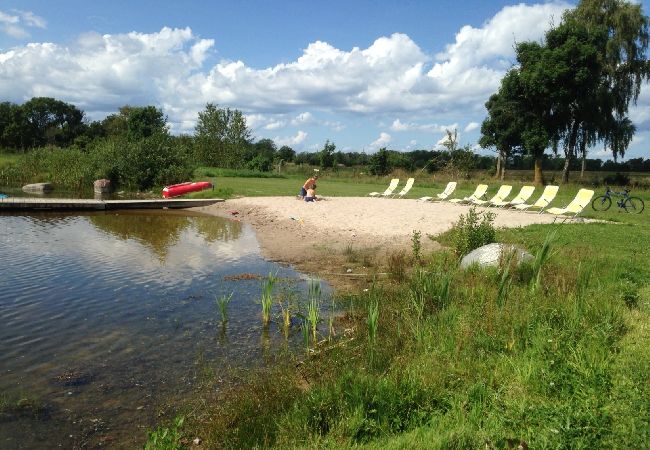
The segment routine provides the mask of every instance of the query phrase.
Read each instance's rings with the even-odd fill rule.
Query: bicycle
[[[643,211],[645,206],[643,200],[638,197],[629,196],[630,189],[625,188],[623,192],[616,192],[611,190],[610,187],[606,187],[606,191],[605,194],[595,198],[592,202],[592,208],[596,211],[606,211],[612,206],[612,196],[621,197],[615,202],[619,208],[619,212],[623,208],[627,213],[639,214]]]

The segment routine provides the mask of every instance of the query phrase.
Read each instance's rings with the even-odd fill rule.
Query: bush
[[[476,211],[476,207],[472,207],[466,215],[461,215],[458,220],[453,226],[451,232],[453,245],[455,253],[459,256],[464,255],[475,249],[487,244],[495,242],[496,236],[496,232],[493,225],[495,214],[491,212],[486,212],[481,215]]]
[[[605,176],[603,180],[606,185],[622,186],[626,186],[630,184],[630,179],[629,175],[622,173],[617,172],[613,175],[609,175]]]

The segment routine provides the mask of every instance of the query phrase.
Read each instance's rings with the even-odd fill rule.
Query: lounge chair
[[[577,217],[583,210],[587,205],[589,205],[594,194],[593,190],[584,189],[580,189],[573,200],[564,208],[559,208],[555,207],[547,209],[545,212],[555,215],[568,215],[573,217]]]
[[[484,196],[488,189],[488,185],[484,184],[479,184],[473,194],[467,197],[456,199],[450,199],[449,201],[453,203],[457,203],[470,202],[474,200],[477,200]]]
[[[547,185],[542,194],[536,202],[532,204],[528,204],[524,203],[516,205],[514,205],[514,208],[524,211],[530,208],[540,208],[539,213],[541,213],[550,203],[554,199],[560,187],[552,185]]]
[[[516,205],[523,204],[531,197],[535,189],[535,186],[523,186],[518,194],[512,200],[508,201],[501,201],[491,202],[492,205],[497,207],[512,206]]]
[[[501,185],[497,192],[492,198],[488,200],[484,200],[476,199],[472,200],[472,203],[478,205],[485,205],[493,203],[491,202],[503,201],[509,195],[512,190],[512,185]]]
[[[378,192],[372,192],[368,194],[369,196],[376,197],[388,197],[392,195],[399,182],[399,178],[395,178],[391,180],[389,185],[387,189],[382,193]]]
[[[414,178],[409,178],[406,183],[403,189],[398,193],[394,195],[394,197],[401,198],[403,198],[410,190],[414,183]]]
[[[423,201],[427,201],[436,200],[436,198],[440,200],[445,200],[453,193],[458,183],[453,181],[448,183],[446,187],[442,193],[438,193],[435,197],[421,197],[419,200]]]

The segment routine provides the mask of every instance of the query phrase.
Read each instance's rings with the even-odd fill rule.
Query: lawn
[[[246,378],[241,387],[216,398],[197,392],[198,403],[209,406],[197,414],[196,402],[178,406],[178,413],[188,417],[183,434],[203,437],[205,447],[348,448],[646,448],[650,438],[650,277],[650,227],[646,214],[632,215],[614,209],[602,214],[587,208],[584,216],[611,220],[605,223],[572,223],[497,230],[497,241],[519,244],[537,256],[539,262],[514,268],[504,263],[500,269],[458,269],[453,231],[434,238],[450,249],[418,257],[416,251],[396,253],[377,263],[376,271],[389,273],[389,277],[370,281],[367,288],[338,299],[345,310],[344,327],[351,331],[303,356],[293,355]],[[232,195],[294,195],[303,180],[299,178],[257,179],[226,177],[215,181]],[[318,190],[322,196],[365,195],[371,190],[384,190],[389,178],[372,183],[322,178]],[[417,181],[410,198],[442,191],[447,180]],[[562,186],[554,205],[565,206],[581,186]],[[456,196],[471,193],[477,182],[461,182]],[[340,254],[342,264],[360,257],[352,250]],[[647,190],[635,193],[650,202]],[[489,197],[501,183],[492,181]]]

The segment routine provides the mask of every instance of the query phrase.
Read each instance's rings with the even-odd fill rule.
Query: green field
[[[354,333],[343,334],[305,356],[288,356],[243,379],[242,385],[218,396],[213,393],[209,376],[194,401],[180,402],[175,413],[186,418],[184,426],[158,429],[178,432],[177,449],[185,436],[201,436],[206,448],[341,448],[354,447],[377,448],[503,449],[516,448],[648,448],[650,437],[650,251],[649,210],[637,216],[615,210],[599,214],[588,208],[584,216],[610,220],[606,223],[572,223],[497,230],[497,241],[520,244],[541,259],[539,264],[488,270],[459,270],[452,231],[434,238],[450,248],[416,259],[416,250],[394,253],[385,260],[374,260],[359,249],[350,249],[339,255],[343,265],[373,265],[374,272],[387,272],[390,276],[369,281],[366,288],[337,298],[345,311],[342,326]],[[230,195],[294,195],[304,178],[251,179],[246,177],[217,177],[216,185]],[[389,181],[324,178],[319,181],[318,193],[324,196],[354,196],[385,188]],[[446,181],[419,177],[409,198],[440,192]],[[555,206],[568,204],[580,185],[561,186]],[[461,183],[458,196],[471,192],[477,181]],[[635,191],[648,203],[649,191]],[[490,196],[501,183],[490,181]]]

